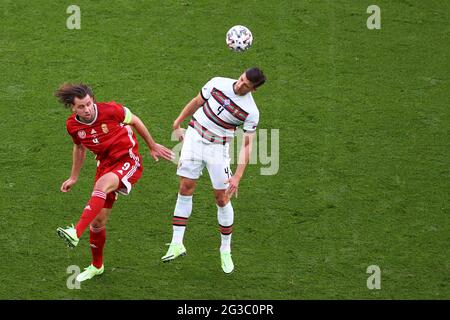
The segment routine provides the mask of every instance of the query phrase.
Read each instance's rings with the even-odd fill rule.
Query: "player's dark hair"
[[[266,77],[263,72],[263,71],[256,67],[252,67],[252,68],[247,69],[245,73],[247,78],[254,86],[255,89],[265,83],[266,79]]]
[[[68,83],[64,83],[56,90],[55,95],[60,103],[64,104],[64,106],[68,108],[72,106],[75,98],[83,99],[88,95],[94,99],[93,90],[88,86],[82,83],[76,84]]]

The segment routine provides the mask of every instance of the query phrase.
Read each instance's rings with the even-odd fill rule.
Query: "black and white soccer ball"
[[[231,27],[228,31],[226,35],[226,43],[228,47],[232,50],[236,52],[241,52],[246,50],[250,48],[252,44],[253,40],[253,36],[251,32],[247,27],[239,25]]]

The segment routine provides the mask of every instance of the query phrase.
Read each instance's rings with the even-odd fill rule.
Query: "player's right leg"
[[[167,252],[162,258],[163,262],[168,262],[173,260],[180,256],[186,255],[186,249],[183,244],[184,235],[187,223],[192,211],[192,198],[196,185],[196,180],[184,177],[180,177],[180,187],[178,196],[173,216],[172,224],[173,226],[173,236]]]
[[[68,247],[75,247],[78,243],[81,236],[85,230],[105,205],[107,194],[117,189],[119,185],[119,179],[117,175],[111,172],[108,172],[100,177],[95,184],[93,193],[80,218],[80,219],[75,227],[59,228],[57,229],[57,233],[66,243]]]
[[[205,165],[202,159],[203,149],[202,137],[193,129],[190,126],[186,131],[177,171],[177,175],[180,176],[180,185],[179,192],[172,220],[173,230],[173,236],[167,253],[161,258],[163,262],[168,262],[186,254],[186,249],[183,244],[184,235],[188,219],[192,211],[192,199],[196,184]]]

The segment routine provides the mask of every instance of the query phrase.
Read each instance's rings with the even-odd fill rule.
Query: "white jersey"
[[[231,141],[237,127],[242,125],[245,132],[255,132],[258,125],[259,119],[259,111],[250,92],[243,96],[234,93],[233,86],[237,80],[233,79],[218,77],[213,78],[204,85],[200,93],[205,101],[204,105],[195,112],[189,125],[195,129],[203,138],[208,141],[225,145]]]

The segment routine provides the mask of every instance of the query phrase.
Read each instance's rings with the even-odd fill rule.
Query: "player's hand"
[[[76,184],[77,180],[72,178],[70,178],[63,182],[63,183],[60,188],[61,192],[69,192],[71,190],[72,186]]]
[[[166,160],[171,161],[175,158],[175,155],[172,150],[169,149],[162,145],[155,143],[157,144],[153,145],[150,151],[151,156],[152,156],[155,161],[159,161],[159,159],[160,157]]]
[[[226,180],[225,184],[227,184],[228,182],[229,185],[225,193],[230,199],[234,193],[237,199],[238,193],[238,188],[240,180],[240,178],[236,176],[232,176],[230,179]]]
[[[184,128],[178,127],[176,128],[174,128],[174,132],[175,136],[180,142],[184,140],[185,132],[186,130]]]

